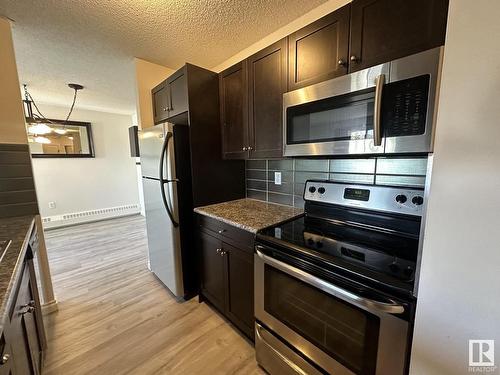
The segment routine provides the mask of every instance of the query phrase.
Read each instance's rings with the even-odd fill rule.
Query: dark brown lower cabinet
[[[201,255],[201,278],[200,301],[206,300],[214,306],[249,338],[254,339],[254,311],[253,260],[252,243],[239,246],[230,239],[226,240],[215,232],[211,234],[209,230],[201,230],[199,236],[199,251]]]
[[[232,321],[249,336],[253,337],[254,327],[254,296],[253,292],[254,288],[254,278],[253,255],[246,250],[242,250],[223,242],[224,257],[227,277],[226,300],[226,313],[231,321]]]
[[[37,244],[34,230],[26,252],[26,256],[22,266],[22,270],[13,289],[11,302],[8,308],[8,315],[3,323],[3,330],[0,336],[0,375],[8,374],[17,375],[38,375],[42,373],[43,363],[43,354],[46,347],[46,340],[39,297],[38,292],[33,257]]]
[[[214,306],[223,311],[225,307],[225,279],[224,260],[220,254],[222,245],[221,240],[201,232],[199,248],[201,253],[202,263],[201,269],[202,279],[201,287],[205,297],[210,300]]]

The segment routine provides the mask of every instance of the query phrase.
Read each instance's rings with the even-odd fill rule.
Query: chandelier
[[[26,119],[28,134],[33,136],[34,141],[38,143],[50,143],[49,139],[42,136],[53,132],[60,135],[66,134],[67,130],[64,128],[54,128],[49,125],[54,123],[53,121],[44,116],[38,107],[35,101],[27,89],[27,84],[23,84],[24,90],[24,110]],[[83,85],[71,83],[67,86],[74,90],[73,100],[68,113],[65,119],[62,123],[64,124],[68,122],[74,108],[76,102],[78,91],[84,89]],[[61,124],[61,121],[57,121],[58,124]]]

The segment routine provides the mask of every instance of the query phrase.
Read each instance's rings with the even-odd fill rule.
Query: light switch
[[[274,183],[277,185],[281,185],[281,172],[274,172]]]

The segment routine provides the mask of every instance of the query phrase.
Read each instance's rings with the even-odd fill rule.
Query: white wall
[[[468,339],[496,339],[496,365],[500,365],[500,241],[498,237],[500,226],[500,0],[452,0],[450,4],[435,148],[435,152],[426,227],[411,367],[411,373],[421,375],[468,374]]]
[[[58,215],[70,213],[139,203],[137,176],[135,161],[130,155],[128,135],[128,127],[132,126],[132,116],[85,110],[75,109],[71,117],[74,121],[86,121],[91,123],[96,158],[63,158],[47,159],[33,158],[33,166],[39,204],[42,217]],[[49,106],[41,104],[40,109],[47,117],[59,119],[63,119],[67,115],[68,107]],[[52,201],[56,203],[56,209],[50,209],[47,204]]]

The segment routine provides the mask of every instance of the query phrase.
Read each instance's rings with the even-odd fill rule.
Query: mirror
[[[94,157],[94,152],[91,131],[91,124],[86,122],[55,120],[51,119],[45,122],[27,123],[27,131],[30,150],[32,157],[58,158],[83,157]]]

